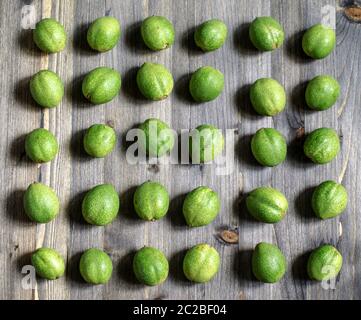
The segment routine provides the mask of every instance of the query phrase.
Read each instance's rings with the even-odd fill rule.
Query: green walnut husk
[[[192,74],[189,85],[190,94],[196,102],[206,102],[211,101],[215,99],[220,95],[223,90],[224,86],[224,75],[218,70],[209,66],[205,66],[198,69]]]
[[[119,21],[115,17],[106,16],[97,19],[91,24],[88,30],[87,35],[87,39],[88,43],[91,48],[100,52],[104,52],[110,50],[116,46],[119,40],[121,33],[121,29]]]
[[[39,49],[47,53],[54,53],[62,51],[66,47],[67,37],[64,27],[60,23],[55,20],[51,18],[45,18],[37,23],[33,32],[33,39]]]
[[[172,91],[174,83],[173,78],[171,74],[163,65],[155,63],[151,63],[145,62],[140,68],[137,73],[136,79],[138,87],[140,91],[144,97],[150,100],[157,101],[162,100],[168,97]]]
[[[54,219],[58,215],[60,206],[58,197],[53,189],[41,183],[36,182],[29,185],[24,195],[23,202],[25,212],[30,219],[35,222],[42,223],[47,223]]]
[[[64,86],[59,76],[55,73],[51,71],[47,70],[41,70],[32,77],[30,81],[30,91],[31,95],[36,102],[41,106],[47,108],[53,108],[60,104],[61,101],[64,94]]]
[[[218,19],[212,19],[203,23],[197,27],[194,35],[194,39],[197,46],[203,50],[204,52],[208,52],[216,50],[222,47],[227,37],[228,32],[227,27],[224,22]]]
[[[154,118],[148,119],[139,126],[139,129],[142,130],[145,136],[139,140],[139,146],[140,150],[150,157],[156,157],[160,158],[173,149],[175,140],[174,136],[174,132],[170,129],[168,125],[162,121]]]
[[[251,41],[256,48],[262,51],[270,51],[274,50],[278,48],[283,44],[285,35],[284,36],[284,31],[282,26],[274,18],[265,16],[266,17],[258,17],[254,19],[250,26],[249,34]]]
[[[278,247],[272,244],[261,242],[256,246],[254,251],[252,255],[252,270],[255,277],[260,281],[266,283],[276,283],[282,279],[287,269],[287,262],[285,257],[281,251]]]
[[[262,222],[269,223],[276,223],[282,220],[285,216],[288,209],[288,202],[285,196],[281,192],[276,189],[269,187],[262,187],[255,189],[247,196],[246,201],[246,205],[249,212],[253,217]]]
[[[220,210],[220,206],[221,206],[219,197],[217,193],[211,189],[204,186],[202,186],[195,189],[188,193],[183,203],[183,214],[187,223],[191,227],[198,227],[207,225],[211,223],[217,216]]]
[[[183,263],[183,270],[186,277],[188,280],[199,283],[204,283],[210,281],[217,273],[219,269],[220,263],[220,258],[219,254],[216,249],[211,246],[207,244],[200,244],[195,246],[188,250],[184,258]]]
[[[92,248],[85,251],[82,255],[80,259],[79,268],[81,275],[86,282],[96,285],[100,284],[104,284],[108,282],[111,277],[113,269],[112,261],[108,254],[101,250],[96,248]]]
[[[252,154],[261,165],[265,166],[272,167],[276,166],[280,164],[286,159],[287,151],[287,144],[284,136],[278,131],[272,128],[262,128],[256,132],[251,141],[251,146]]]
[[[321,75],[312,79],[308,84],[306,90],[305,97],[307,105],[312,109],[321,111],[328,109],[334,105],[339,97],[340,93],[340,86],[338,82],[333,77],[326,75]]]
[[[311,279],[318,281],[323,281],[331,279],[336,277],[339,273],[342,267],[343,260],[341,254],[336,248],[331,245],[322,245],[313,251],[310,256],[308,260],[307,269],[308,274]]]
[[[302,46],[305,53],[312,58],[317,59],[322,59],[328,56],[332,52],[335,47],[336,43],[336,34],[334,30],[324,25],[320,24],[316,24],[307,30],[304,35],[302,41]]]
[[[277,81],[273,79],[269,78],[261,78],[256,81],[251,87],[250,92],[250,97],[252,105],[256,112],[261,115],[270,116],[274,116],[283,111],[285,107],[286,103],[286,94],[284,89],[282,85]]]
[[[83,200],[82,205],[82,214],[84,218],[88,223],[99,226],[104,226],[111,223],[117,216],[118,214],[120,203],[118,194],[113,186],[109,184],[102,184],[96,186],[89,191],[88,191]]]
[[[159,285],[167,279],[169,271],[169,264],[167,259],[163,253],[159,250],[155,248],[149,247],[144,247],[137,252],[134,257],[133,262],[133,270],[135,275],[139,282],[149,286],[154,286]]]
[[[115,131],[112,127],[102,124],[95,124],[90,127],[87,130],[83,140],[84,149],[90,156],[98,158],[105,158],[108,154],[112,152],[116,144],[117,139]]]
[[[311,159],[314,163],[321,164],[325,164],[330,162],[336,157],[340,150],[340,143],[339,138],[336,131],[332,129],[328,128],[321,128],[315,130],[308,135],[305,141],[304,146],[304,152],[307,157]]]
[[[220,154],[221,154],[224,146],[224,138],[222,132],[217,128],[211,125],[204,124],[206,125],[199,125],[196,129],[192,131],[189,140],[189,153],[193,163],[204,163],[212,161]]]
[[[147,18],[142,22],[141,27],[141,34],[144,42],[147,46],[149,48],[156,51],[165,49],[169,47],[174,43],[175,33],[174,28],[172,24],[169,20],[164,17],[160,16],[152,16]]]
[[[28,157],[33,161],[37,163],[43,163],[48,162],[54,159],[58,151],[59,146],[57,141],[54,135],[49,131],[43,128],[39,128],[34,130],[27,135],[25,139],[25,150]]]
[[[135,192],[133,200],[135,210],[137,214],[140,218],[144,220],[151,221],[158,220],[162,218],[166,215],[169,208],[169,195],[167,189],[161,184],[157,182],[151,181],[147,181],[138,187]]]
[[[335,217],[341,214],[346,208],[348,200],[348,196],[346,190],[342,185],[330,180],[321,183],[314,191],[312,197],[312,208],[318,218],[323,219],[327,219]]]
[[[111,68],[105,67],[98,67],[89,72],[85,77],[82,83],[82,90],[83,94],[91,103],[96,104],[103,104],[109,102],[115,98],[118,94],[121,87],[121,77],[119,73],[115,70]]]
[[[63,257],[59,253],[53,249],[49,248],[39,248],[32,254],[31,259],[32,265],[33,265],[38,276],[50,280],[54,280],[64,275],[65,269],[65,265]]]

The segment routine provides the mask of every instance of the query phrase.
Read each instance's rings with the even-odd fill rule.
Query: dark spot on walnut
[[[17,243],[14,247],[14,251],[17,251],[19,247],[19,245]]]
[[[233,229],[224,229],[219,232],[217,236],[217,239],[221,241],[221,242],[225,244],[230,245],[238,244],[239,236],[237,227]]]
[[[353,6],[352,6],[350,7],[345,8],[344,12],[347,18],[351,20],[352,21],[361,23],[361,7]]]
[[[299,139],[303,138],[305,134],[305,128],[303,127],[301,127],[297,129],[296,132],[296,138]]]

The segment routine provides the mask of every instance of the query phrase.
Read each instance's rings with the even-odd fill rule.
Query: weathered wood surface
[[[1,210],[0,219],[0,298],[7,299],[305,299],[361,299],[360,213],[361,167],[360,125],[361,25],[349,21],[343,14],[342,4],[351,5],[350,1],[339,4],[332,0],[313,1],[257,0],[91,1],[15,1],[5,0],[0,2],[0,42],[1,84],[0,107]],[[211,123],[223,129],[236,129],[235,142],[234,170],[228,175],[216,175],[217,166],[163,165],[129,165],[125,157],[125,132],[148,117],[157,117],[167,122],[176,130],[191,128],[203,123]],[[88,226],[81,218],[80,203],[85,191],[102,182],[114,183],[121,196],[121,215],[113,224],[104,228]],[[284,191],[290,203],[289,214],[284,221],[274,226],[254,222],[244,210],[242,195],[261,185],[272,185]],[[21,11],[24,5],[34,5],[37,19],[51,16],[64,24],[70,39],[64,52],[53,55],[41,54],[33,44],[30,30],[23,30],[21,23]],[[181,206],[184,194],[199,185],[209,185],[221,194],[223,211],[212,225],[198,229],[187,229],[181,215]],[[68,269],[65,277],[53,282],[39,280],[34,290],[24,290],[21,285],[21,267],[29,263],[29,254],[39,246],[54,247],[66,257]],[[327,290],[305,278],[305,263],[308,252],[325,241],[337,246],[343,254],[344,265],[335,290]],[[167,185],[172,199],[171,208],[167,217],[155,223],[146,223],[136,218],[131,206],[134,187],[148,179],[155,179]],[[213,282],[203,285],[194,285],[187,282],[182,274],[181,264],[185,249],[200,242],[208,242],[218,249],[222,257],[222,268]],[[58,218],[47,225],[38,225],[28,222],[21,207],[24,189],[34,180],[53,186],[61,199],[62,209]],[[259,241],[276,242],[286,254],[289,265],[287,275],[279,284],[267,285],[255,281],[250,272],[250,252]],[[150,103],[141,100],[135,86],[135,71],[145,60],[162,63],[172,70],[176,85],[172,96],[162,102]],[[107,105],[91,106],[82,98],[80,86],[84,74],[100,65],[115,67],[122,73],[123,84],[120,96]],[[286,135],[290,146],[287,162],[276,168],[262,168],[252,159],[249,148],[250,135],[263,126],[274,126]],[[313,218],[309,203],[312,188],[325,179],[342,180],[349,192],[350,201],[346,212],[339,218],[323,222]],[[163,286],[149,288],[137,284],[132,275],[131,264],[133,252],[144,245],[152,245],[164,251],[170,260],[170,277]],[[288,102],[286,111],[273,119],[256,116],[250,106],[247,96],[249,84],[263,76],[274,77],[286,86]],[[337,51],[322,62],[309,60],[300,51],[300,38],[303,30],[324,18],[327,4],[332,22],[337,10]],[[302,134],[322,126],[334,127],[342,137],[342,151],[335,161],[326,166],[314,166],[302,157]],[[203,65],[213,65],[225,73],[225,91],[219,99],[204,105],[197,105],[191,102],[186,90],[190,72]],[[28,78],[44,67],[56,71],[66,84],[66,94],[61,105],[53,110],[43,110],[36,106],[29,95]],[[323,113],[308,112],[302,97],[305,82],[320,73],[332,74],[341,82],[342,95],[335,107]],[[248,25],[256,16],[271,15],[282,21],[287,34],[284,46],[275,52],[260,54],[251,47],[247,35]],[[114,272],[111,280],[106,286],[89,286],[82,281],[77,270],[80,252],[92,246],[103,248],[110,253],[114,263]],[[152,14],[163,15],[173,21],[177,34],[176,42],[171,49],[155,53],[145,49],[139,37],[139,21]],[[81,145],[82,132],[92,123],[112,121],[119,135],[118,149],[105,159],[90,159],[84,155]],[[120,19],[123,31],[119,45],[109,53],[97,54],[88,49],[85,36],[88,23],[108,13]],[[38,167],[24,158],[24,135],[36,127],[45,127],[55,133],[61,146],[59,154],[53,162]],[[223,19],[229,27],[229,36],[224,48],[205,55],[197,50],[192,41],[192,32],[197,24],[214,16]],[[216,237],[224,229],[238,229],[239,245],[227,245]]]

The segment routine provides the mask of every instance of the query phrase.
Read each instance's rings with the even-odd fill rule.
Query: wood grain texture
[[[2,91],[0,98],[0,144],[1,174],[0,197],[1,210],[0,221],[0,298],[5,299],[361,299],[361,240],[360,236],[361,218],[359,214],[361,185],[360,107],[361,53],[359,49],[361,25],[349,21],[343,14],[343,7],[350,4],[331,0],[226,0],[183,0],[179,1],[151,0],[6,1],[0,1],[0,80]],[[229,175],[219,175],[221,164],[199,166],[158,164],[132,165],[126,161],[126,132],[149,117],[161,118],[179,132],[208,122],[222,129],[234,129],[234,134],[230,134],[229,160],[235,162]],[[121,211],[118,219],[105,228],[89,226],[81,219],[81,201],[86,191],[95,185],[103,182],[112,183],[121,195]],[[271,185],[283,191],[289,200],[289,212],[285,220],[274,226],[254,222],[245,211],[243,198],[246,193],[260,185]],[[21,12],[26,4],[35,7],[36,18],[53,17],[65,26],[69,39],[66,49],[59,54],[45,55],[37,50],[31,38],[31,30],[23,29]],[[207,185],[218,191],[222,200],[222,211],[214,223],[204,228],[188,229],[181,214],[182,202],[186,193],[200,185]],[[344,265],[334,290],[324,290],[320,284],[306,280],[305,267],[308,252],[323,242],[335,244],[343,254]],[[35,290],[23,290],[21,268],[29,262],[30,254],[41,245],[58,249],[67,260],[66,276],[54,282],[38,280]],[[168,187],[172,201],[167,217],[155,223],[147,223],[137,219],[132,207],[132,197],[136,186],[148,179],[160,181]],[[32,181],[40,181],[54,187],[63,205],[59,217],[49,224],[37,225],[29,222],[22,209],[22,195]],[[182,271],[182,260],[186,249],[200,242],[206,242],[216,247],[222,256],[221,270],[215,279],[208,284],[194,285],[185,280]],[[267,285],[255,281],[249,268],[252,248],[261,240],[278,244],[287,257],[289,266],[286,276],[279,284]],[[261,168],[250,155],[249,139],[260,127],[273,126],[285,134],[289,144],[288,161],[276,168]],[[349,191],[350,202],[346,211],[340,218],[324,221],[314,219],[310,206],[310,196],[314,187],[325,179],[334,179],[343,183]],[[162,286],[147,288],[135,282],[131,266],[134,252],[145,245],[155,246],[164,251],[170,262],[170,277]],[[81,95],[81,81],[86,73],[98,66],[110,66],[120,71],[122,78],[122,89],[119,97],[106,105],[92,106]],[[265,76],[275,78],[285,86],[288,96],[287,110],[274,118],[259,117],[252,110],[248,97],[249,85],[257,79]],[[162,63],[171,70],[175,80],[174,93],[162,102],[148,102],[141,98],[135,84],[136,69],[145,61]],[[303,55],[300,42],[303,31],[326,16],[324,9],[328,4],[331,9],[329,17],[337,23],[337,49],[328,59],[313,61]],[[336,128],[342,138],[342,151],[335,161],[325,166],[311,165],[302,154],[303,134],[323,126]],[[66,93],[60,106],[53,110],[41,110],[31,99],[28,88],[29,78],[39,70],[48,68],[57,72],[64,81]],[[342,94],[336,106],[325,112],[309,112],[305,106],[303,95],[306,81],[321,73],[331,74],[341,82]],[[212,65],[225,73],[225,91],[216,101],[200,105],[191,102],[187,88],[190,74],[202,65]],[[273,53],[260,53],[253,49],[247,37],[249,24],[256,16],[272,15],[284,25],[287,34],[284,46]],[[89,286],[82,281],[78,271],[79,254],[90,247],[104,248],[111,256],[114,264],[113,278],[106,286]],[[140,22],[149,15],[164,15],[174,23],[177,36],[172,49],[151,53],[141,42],[139,30]],[[99,54],[89,50],[86,41],[86,28],[96,17],[111,15],[121,20],[122,36],[118,46],[110,52]],[[83,131],[93,123],[112,122],[118,134],[119,142],[115,151],[106,159],[92,159],[83,154],[82,141]],[[24,157],[24,135],[38,127],[44,127],[54,132],[60,143],[59,156],[49,164],[36,166]],[[211,18],[222,18],[230,29],[226,45],[215,52],[203,54],[193,44],[193,32],[198,23]],[[219,238],[219,232],[229,229],[239,233],[239,244],[228,245]]]

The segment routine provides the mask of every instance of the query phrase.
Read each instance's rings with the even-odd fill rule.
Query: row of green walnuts
[[[98,67],[89,72],[85,77],[82,83],[82,93],[92,104],[102,104],[110,102],[117,96],[121,88],[121,76],[118,71],[107,67]],[[138,69],[136,80],[139,90],[145,98],[155,101],[163,100],[171,94],[175,82],[170,72],[162,64],[146,62]],[[253,83],[250,88],[250,98],[253,108],[259,115],[274,116],[283,111],[286,105],[286,93],[284,88],[277,80],[270,78],[260,78]],[[61,79],[55,72],[48,70],[41,70],[30,79],[30,91],[33,98],[42,108],[53,108],[60,104],[64,94],[64,86]],[[189,82],[189,91],[194,100],[198,102],[207,102],[216,99],[224,89],[224,76],[221,71],[209,66],[204,66],[196,70],[192,75]],[[340,94],[340,86],[337,80],[328,75],[320,75],[315,77],[308,83],[305,93],[306,104],[312,109],[318,111],[327,110],[335,104]]]
[[[114,187],[109,184],[102,184],[91,189],[83,199],[82,208],[83,217],[88,223],[99,226],[109,225],[117,217],[119,210],[119,197]],[[288,202],[285,196],[279,191],[271,187],[259,187],[250,192],[246,198],[247,209],[254,218],[262,222],[273,224],[283,220],[288,209]],[[219,214],[221,204],[217,193],[208,187],[202,186],[195,189],[186,196],[183,205],[183,215],[189,227],[200,227],[210,224]],[[140,218],[147,221],[154,221],[163,218],[169,210],[169,195],[165,187],[157,182],[147,181],[137,188],[133,198],[134,207],[135,211]],[[48,223],[58,215],[60,207],[59,199],[53,189],[41,183],[34,182],[28,187],[24,196],[24,209],[30,219],[39,223]],[[311,200],[313,210],[316,216],[321,219],[329,219],[340,215],[346,208],[348,200],[347,190],[340,184],[330,180],[322,182],[314,191]]]
[[[189,249],[186,253],[183,260],[183,272],[187,279],[193,282],[204,283],[213,279],[218,272],[220,265],[220,256],[216,249],[207,244],[201,243]],[[259,281],[266,283],[275,283],[281,280],[287,271],[287,262],[285,256],[278,247],[272,244],[261,242],[255,248],[252,255],[252,272]],[[137,251],[133,258],[133,271],[136,278],[140,283],[149,286],[161,285],[167,278],[169,273],[169,263],[163,252],[153,247],[144,247]],[[307,264],[307,271],[310,278],[319,281],[326,281],[337,276],[342,266],[342,257],[336,248],[330,245],[322,245],[314,250],[310,255]],[[109,255],[102,250],[95,248],[90,248],[83,253],[79,262],[79,270],[82,277],[87,283],[95,285],[104,284],[108,282],[112,275],[113,269],[113,263]],[[32,255],[31,260],[38,276],[51,280],[59,279],[65,273],[65,263],[63,258],[56,250],[44,247],[36,250]]]
[[[285,37],[285,33],[283,28],[278,21],[271,17],[258,17],[250,23],[249,36],[251,41],[256,48],[262,51],[271,51],[277,49],[283,44]],[[173,25],[167,18],[160,16],[150,16],[143,21],[140,29],[143,40],[148,48],[155,51],[167,49],[174,43],[175,37],[175,31]],[[90,26],[87,33],[87,40],[90,47],[96,51],[103,52],[113,49],[118,43],[121,33],[121,29],[119,21],[115,17],[106,16],[96,19]],[[320,59],[324,58],[331,53],[335,46],[336,38],[334,31],[330,28],[321,24],[316,24],[306,31],[302,40],[302,46],[305,53],[309,56],[315,59]],[[66,47],[67,37],[66,32],[63,26],[55,20],[50,18],[46,18],[37,23],[34,34],[34,41],[41,50],[48,53],[54,53],[62,51]],[[227,38],[228,30],[224,22],[218,19],[212,19],[202,23],[197,27],[194,33],[194,40],[196,45],[205,52],[208,52],[216,50],[223,46]]]
[[[111,223],[117,218],[120,206],[119,196],[113,185],[107,184],[102,184],[96,186],[89,190],[83,199],[82,204],[82,213],[84,220],[90,224],[98,226],[105,226]],[[183,213],[186,223],[191,227],[201,227],[209,224],[218,216],[221,205],[218,193],[207,187],[201,186],[188,193],[183,203]],[[146,221],[155,221],[163,218],[167,213],[169,209],[170,198],[167,189],[161,184],[154,181],[147,181],[137,187],[133,197],[133,201],[134,209],[138,217]],[[54,190],[48,186],[39,182],[34,182],[28,186],[23,198],[24,210],[28,217],[33,221],[39,223],[48,223],[57,217],[60,209],[60,201]]]
[[[153,158],[159,158],[174,150],[176,133],[165,122],[151,117],[138,126],[138,148],[139,154]],[[224,137],[221,130],[211,125],[204,124],[197,127],[189,133],[189,143],[188,154],[193,164],[207,163],[212,161],[221,154],[224,148]],[[262,166],[273,167],[283,163],[287,155],[287,145],[285,137],[274,128],[260,128],[253,136],[251,140],[251,150],[254,157]],[[336,131],[330,128],[319,128],[308,134],[303,147],[305,155],[316,164],[325,164],[331,162],[338,154],[340,150],[340,142]],[[44,128],[39,128],[30,132],[25,139],[25,151],[27,156],[36,163],[44,163],[53,160],[57,154],[60,147],[54,134]],[[117,140],[115,129],[106,124],[94,124],[87,129],[83,139],[84,150],[91,156],[97,158],[103,158],[107,156],[114,150]]]
[[[187,252],[183,260],[183,271],[186,278],[193,282],[202,283],[210,281],[215,276],[218,271],[220,263],[220,256],[216,249],[206,244],[202,243],[190,248]],[[133,259],[133,271],[135,276],[139,282],[149,286],[153,286],[161,284],[167,279],[169,272],[169,263],[163,252],[156,248],[152,247],[144,247],[138,250]],[[97,248],[90,248],[83,253],[79,262],[79,270],[82,277],[87,283],[95,285],[104,284],[108,282],[112,275],[113,269],[113,263],[109,255],[105,252]],[[54,249],[42,247],[36,250],[32,255],[31,260],[36,272],[39,276],[49,280],[54,280],[64,275],[65,270],[65,263],[63,257]]]

